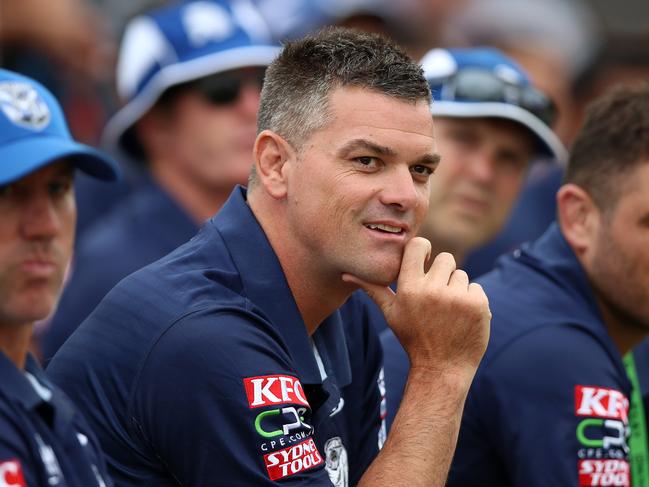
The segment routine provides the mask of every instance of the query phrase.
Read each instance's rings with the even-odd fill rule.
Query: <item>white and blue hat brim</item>
[[[267,46],[243,46],[167,66],[158,71],[139,94],[117,112],[108,122],[102,136],[102,146],[112,150],[125,150],[122,145],[122,140],[127,131],[148,111],[153,107],[163,92],[173,86],[221,72],[248,67],[266,67],[276,58],[280,51],[278,46]]]
[[[559,164],[566,165],[568,154],[563,144],[554,132],[542,121],[530,112],[513,104],[492,102],[450,101],[436,100],[431,103],[431,112],[434,116],[460,118],[476,118],[481,117],[506,119],[517,123],[527,128],[537,140],[540,153],[556,159]]]

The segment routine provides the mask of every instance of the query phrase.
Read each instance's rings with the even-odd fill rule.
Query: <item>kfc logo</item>
[[[620,391],[612,389],[598,387],[577,385],[575,388],[575,412],[577,416],[586,416],[621,420],[626,424],[628,420],[629,401]]]
[[[12,459],[13,460],[0,461],[0,487],[27,487],[24,479],[20,462],[18,460]]]
[[[324,463],[323,459],[318,450],[312,438],[308,439],[294,446],[264,455],[264,460],[269,476],[271,480],[277,480],[310,469]]]
[[[244,378],[244,385],[250,409],[251,408],[284,404],[300,404],[309,407],[300,381],[296,377],[281,375],[270,375],[248,378]]]
[[[630,487],[630,471],[629,462],[622,460],[581,460],[579,463],[579,486],[596,486],[606,487],[611,486]]]

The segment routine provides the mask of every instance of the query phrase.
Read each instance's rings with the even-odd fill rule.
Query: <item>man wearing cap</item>
[[[117,89],[126,104],[107,125],[104,138],[106,145],[140,162],[150,175],[127,199],[85,232],[77,247],[76,266],[50,328],[42,338],[43,355],[48,360],[71,333],[95,307],[111,287],[128,274],[161,257],[193,236],[202,222],[218,210],[236,184],[245,184],[250,169],[260,89],[265,68],[279,50],[265,40],[265,25],[252,8],[242,10],[224,1],[192,1],[165,7],[134,18],[128,25],[124,34],[117,69]]]
[[[526,174],[533,160],[542,159],[544,163],[564,162],[566,151],[551,129],[553,110],[551,101],[531,85],[526,75],[515,62],[495,48],[456,48],[452,49],[435,49],[426,54],[421,62],[432,92],[433,101],[431,110],[434,116],[436,137],[443,160],[432,181],[429,211],[420,230],[420,235],[430,240],[435,252],[451,252],[458,262],[462,262],[469,252],[494,237],[505,224],[524,182]],[[385,351],[385,365],[388,407],[388,427],[392,421],[402,395],[409,366],[405,352],[390,329],[386,327],[382,332],[381,338]]]
[[[73,186],[74,170],[78,169],[98,179],[113,180],[117,177],[116,166],[102,154],[72,140],[60,107],[52,95],[41,85],[25,77],[0,68],[0,401],[0,486],[110,486],[101,450],[87,423],[67,397],[47,379],[28,349],[34,322],[48,316],[56,305],[72,252],[76,214]]]

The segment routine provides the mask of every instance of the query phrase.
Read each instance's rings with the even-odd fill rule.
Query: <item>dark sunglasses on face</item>
[[[556,118],[557,112],[555,105],[549,97],[542,92],[529,85],[522,85],[506,81],[489,70],[474,68],[466,68],[448,78],[429,81],[433,95],[433,100],[487,102],[502,102],[518,106],[530,112],[551,127]]]
[[[263,84],[264,74],[264,70],[255,70],[236,71],[221,73],[203,78],[194,82],[192,87],[198,91],[207,101],[216,106],[222,106],[230,104],[237,100],[244,86],[249,85],[256,87],[260,90]]]

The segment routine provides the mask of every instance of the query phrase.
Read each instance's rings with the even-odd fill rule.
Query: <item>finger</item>
[[[463,269],[457,269],[451,273],[450,277],[448,282],[449,286],[456,287],[465,291],[468,290],[469,283],[469,279],[468,275]]]
[[[422,276],[425,274],[424,266],[430,255],[431,251],[431,244],[427,239],[420,237],[415,237],[406,243],[405,247],[398,279],[397,283],[410,279]]]
[[[432,279],[440,284],[446,285],[449,284],[451,275],[456,269],[456,263],[453,255],[447,252],[442,252],[435,257],[428,274]]]
[[[342,274],[342,280],[346,282],[356,284],[365,291],[368,295],[379,307],[384,313],[391,305],[395,296],[395,292],[389,287],[370,283],[353,275],[344,273],[346,274]]]

